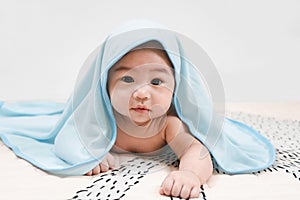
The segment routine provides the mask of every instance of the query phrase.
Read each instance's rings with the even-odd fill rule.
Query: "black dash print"
[[[297,177],[297,176],[294,172],[293,175],[296,179]]]
[[[87,192],[89,190],[80,190],[76,192],[78,194],[82,192]]]
[[[90,185],[92,186],[87,186],[87,189],[89,189],[95,186],[96,185]]]
[[[271,172],[273,171],[269,168],[266,168]]]
[[[99,181],[103,180],[103,178],[101,178],[96,180],[92,183],[95,183]]]
[[[108,175],[108,174],[102,174],[101,177],[109,176]]]

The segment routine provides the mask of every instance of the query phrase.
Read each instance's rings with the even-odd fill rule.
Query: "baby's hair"
[[[174,69],[173,63],[171,61],[167,52],[161,43],[155,40],[151,40],[149,41],[137,46],[130,51],[128,53],[132,51],[144,49],[149,49],[156,50],[164,54],[165,57],[168,58],[168,63],[170,67]]]
[[[140,49],[152,49],[165,50],[161,43],[155,40],[150,40],[150,41],[143,43],[132,49],[132,51]]]

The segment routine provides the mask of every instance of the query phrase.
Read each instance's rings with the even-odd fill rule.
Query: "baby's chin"
[[[137,121],[131,120],[134,125],[141,127],[145,127],[149,125],[150,122],[151,124],[152,119],[147,120],[149,121]]]
[[[127,116],[134,125],[144,127],[148,125],[154,120],[161,120],[163,121],[165,117],[167,117],[166,113],[162,115],[160,115],[150,116],[150,117],[146,119],[136,118],[132,118],[134,117],[130,116],[131,117]]]
[[[139,113],[133,110],[129,110],[124,111],[124,110],[119,111],[115,109],[114,108],[114,113],[116,121],[123,121],[123,124],[126,120],[126,123],[130,123],[135,126],[142,127],[147,127],[152,121],[156,121],[156,122],[161,120],[163,122],[165,121],[167,116],[167,112],[164,110],[160,109],[150,110],[149,112],[145,113]]]

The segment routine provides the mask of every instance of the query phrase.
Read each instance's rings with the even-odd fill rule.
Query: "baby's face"
[[[162,50],[148,49],[138,49],[130,52],[117,62],[109,71],[108,86],[109,93],[112,105],[115,111],[122,115],[127,116],[137,125],[142,126],[147,124],[152,119],[162,116],[166,114],[171,104],[175,84],[172,66],[166,54]]]

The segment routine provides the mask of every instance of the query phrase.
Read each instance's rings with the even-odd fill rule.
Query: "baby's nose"
[[[148,85],[144,85],[144,86],[137,88],[133,93],[133,98],[139,101],[143,101],[148,100],[151,96],[149,89],[149,86]]]

